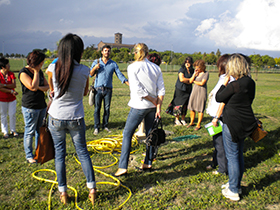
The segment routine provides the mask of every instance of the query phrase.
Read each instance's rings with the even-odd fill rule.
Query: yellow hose
[[[117,152],[119,153],[121,152],[122,140],[123,137],[121,133],[121,135],[112,135],[105,138],[100,139],[87,142],[87,147],[92,148],[95,152],[99,153],[108,154],[112,156],[115,160],[113,163],[105,166],[93,166],[94,170],[94,171],[114,180],[116,182],[108,182],[100,181],[102,182],[97,182],[96,185],[109,185],[116,186],[112,189],[108,191],[113,191],[119,189],[117,188],[122,187],[128,190],[129,194],[127,199],[119,206],[114,209],[119,209],[123,207],[126,202],[131,198],[132,194],[131,190],[127,187],[126,186],[121,184],[119,180],[119,179],[98,169],[103,169],[111,167],[116,164],[118,160],[113,154],[113,152]],[[58,179],[53,180],[42,178],[36,175],[37,173],[42,172],[44,171],[54,173],[56,178],[56,173],[54,170],[48,169],[40,169],[32,173],[32,177],[40,181],[46,182],[48,183],[52,183],[52,185],[49,192],[48,201],[48,209],[50,210],[51,208],[51,197],[54,185],[59,183],[56,180]],[[78,202],[77,200],[78,194],[76,189],[68,185],[66,186],[73,191],[74,191],[75,197],[75,207],[80,210],[82,208],[78,206]],[[138,141],[136,136],[134,135],[132,139],[132,147],[136,147],[138,145]],[[80,162],[76,157],[75,155],[73,156],[77,163],[80,164]],[[98,190],[98,192],[105,192],[105,190]],[[130,153],[132,154],[139,150],[135,150]]]

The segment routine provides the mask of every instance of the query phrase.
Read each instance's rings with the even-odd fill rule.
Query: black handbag
[[[166,135],[165,132],[162,127],[162,122],[160,118],[156,118],[154,121],[152,128],[147,137],[144,141],[148,147],[149,146],[157,147],[162,144],[165,143],[166,139]]]

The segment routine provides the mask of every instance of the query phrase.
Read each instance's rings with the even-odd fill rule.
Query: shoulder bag
[[[47,118],[48,114],[48,110],[50,106],[51,102],[52,101],[49,101],[45,116],[43,120],[43,123],[39,131],[39,139],[37,147],[35,152],[35,156],[34,159],[37,160],[37,163],[41,163],[42,164],[50,160],[54,159],[55,155],[55,152],[53,140],[50,132],[48,128]]]
[[[256,118],[256,123],[257,121],[258,126],[252,133],[250,136],[254,142],[257,142],[262,139],[268,134],[267,131],[264,130],[262,124],[262,122],[260,120]]]

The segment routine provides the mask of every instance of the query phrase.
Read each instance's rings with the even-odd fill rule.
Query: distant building
[[[115,48],[119,49],[122,48],[126,48],[130,50],[132,50],[133,49],[135,45],[127,44],[122,44],[122,34],[120,33],[115,33],[115,43],[109,43],[101,41],[99,42],[97,46],[98,46],[98,50],[101,50],[104,45],[108,45],[112,47],[110,48]]]

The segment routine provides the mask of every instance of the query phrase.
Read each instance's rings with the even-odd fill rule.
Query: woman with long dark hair
[[[178,78],[175,85],[175,90],[173,98],[166,111],[166,113],[170,114],[175,116],[175,125],[187,125],[185,118],[187,112],[187,108],[189,100],[190,95],[192,90],[192,84],[190,79],[193,75],[194,71],[193,66],[193,61],[192,57],[187,57],[179,70],[178,74]],[[181,122],[180,119],[180,114],[181,116]]]
[[[35,50],[28,55],[27,60],[27,66],[20,70],[19,75],[19,79],[21,83],[22,89],[22,111],[24,119],[25,124],[24,139],[24,149],[26,154],[26,158],[28,163],[36,163],[36,160],[33,159],[33,150],[32,145],[33,137],[35,134],[35,147],[36,149],[39,137],[39,130],[42,124],[46,111],[47,106],[45,100],[45,96],[44,92],[48,90],[49,88],[48,82],[47,82],[41,69],[44,63],[44,60],[46,56],[44,53],[38,50]]]
[[[70,133],[77,154],[87,181],[87,186],[89,189],[89,198],[94,206],[96,194],[96,186],[95,177],[91,160],[87,149],[85,135],[86,128],[84,118],[83,96],[87,95],[89,83],[89,73],[90,69],[80,63],[81,58],[84,48],[83,40],[79,36],[72,34],[68,34],[61,39],[58,48],[58,59],[55,65],[49,66],[49,79],[51,94],[53,98],[52,103],[48,111],[49,115],[49,128],[54,141],[55,153],[55,166],[57,174],[58,186],[61,201],[64,205],[67,201],[68,196],[67,192],[66,173],[65,159],[66,153],[66,133]]]

